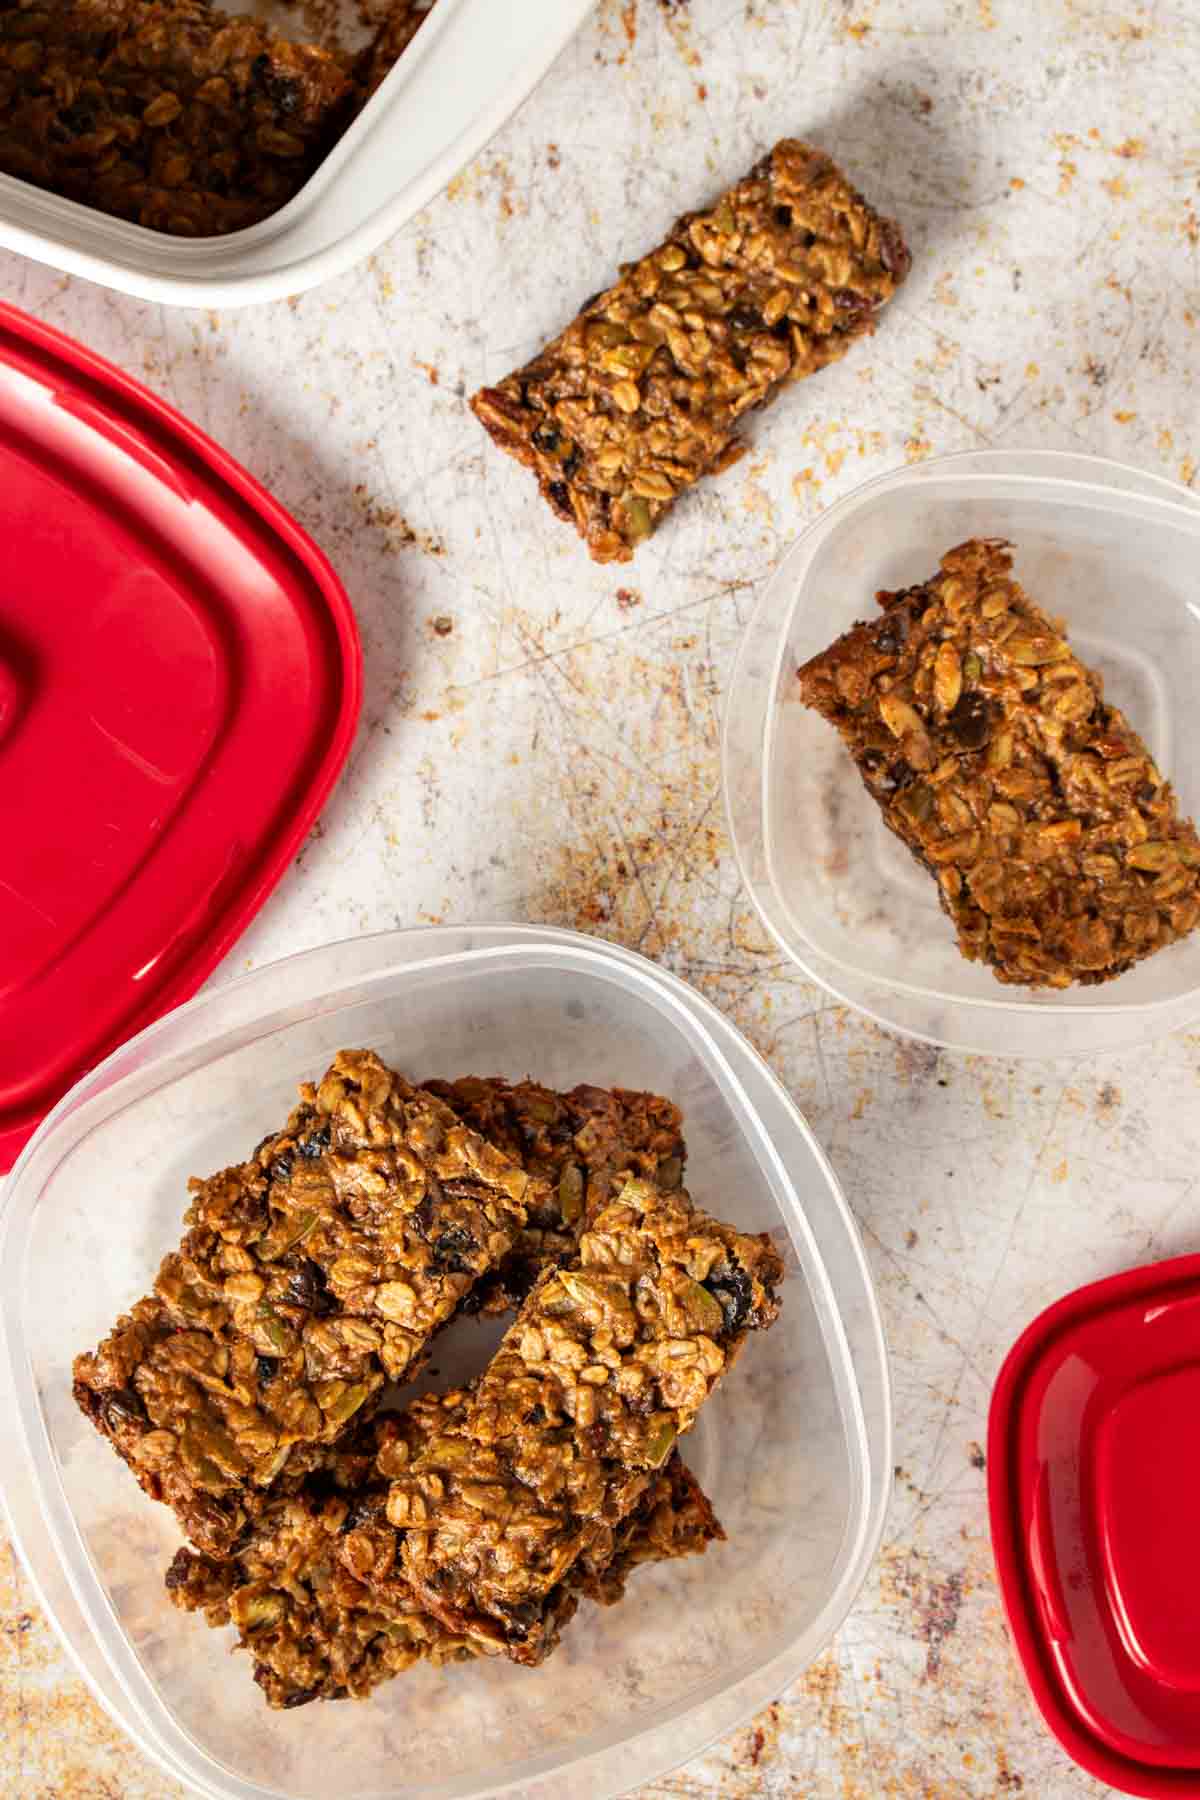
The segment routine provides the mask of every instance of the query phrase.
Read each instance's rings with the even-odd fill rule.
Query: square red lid
[[[264,903],[317,815],[349,751],[360,705],[360,652],[351,606],[328,561],[285,511],[220,448],[136,382],[39,322],[0,304],[0,967],[0,1171],[6,1170],[41,1118],[79,1076],[123,1040],[194,992]]]
[[[1071,1756],[1090,1773],[1126,1793],[1152,1797],[1200,1794],[1200,1311],[1200,1255],[1126,1272],[1073,1293],[1037,1318],[1010,1352],[994,1391],[989,1426],[989,1499],[994,1552],[1006,1610],[1024,1670],[1047,1723]]]

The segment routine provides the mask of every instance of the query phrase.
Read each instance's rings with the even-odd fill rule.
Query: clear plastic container
[[[143,1032],[81,1083],[45,1121],[11,1175],[0,1239],[0,1455],[10,1527],[41,1598],[91,1687],[129,1735],[169,1773],[213,1800],[420,1800],[506,1791],[589,1800],[663,1773],[778,1693],[824,1645],[849,1608],[879,1541],[891,1472],[890,1394],[879,1317],[857,1235],[831,1169],[791,1101],[753,1051],[704,999],[642,959],[566,932],[509,926],[396,933],[323,948],[262,969],[198,998]],[[417,1668],[359,1702],[271,1714],[222,1634],[170,1608],[161,1582],[178,1537],[170,1512],[146,1500],[70,1399],[71,1354],[97,1340],[150,1281],[160,1256],[177,1238],[186,1176],[233,1160],[285,1114],[296,1084],[343,1044],[368,1044],[417,1077],[477,1072],[653,1086],[684,1107],[695,1197],[748,1229],[771,1229],[789,1257],[782,1318],[751,1345],[687,1438],[686,1453],[730,1535],[704,1558],[639,1571],[620,1607],[583,1607],[554,1659],[529,1672],[500,1660],[445,1671]],[[487,1328],[466,1319],[438,1342],[438,1386],[476,1369],[488,1350]]]
[[[522,104],[582,23],[594,0],[524,0],[503,6],[492,0],[439,0],[432,13],[372,99],[297,195],[270,218],[241,231],[200,239],[177,238],[111,216],[0,174],[0,246],[141,298],[183,306],[225,307],[295,295],[342,272],[374,251],[438,193]],[[297,36],[294,20],[283,34]]]
[[[872,480],[819,517],[787,555],[760,600],[740,648],[725,709],[723,765],[727,811],[743,879],[766,925],[787,953],[828,991],[890,1028],[952,1049],[1040,1057],[1094,1053],[1138,1044],[1200,1019],[1200,934],[1166,949],[1110,983],[1060,992],[1003,987],[985,966],[962,959],[933,882],[886,827],[835,731],[799,700],[796,668],[873,610],[875,592],[926,580],[948,548],[972,536],[1003,537],[1014,546],[1015,573],[1047,612],[1064,615],[1073,645],[1104,676],[1107,695],[1130,716],[1191,815],[1200,814],[1200,510],[1189,490],[1100,459],[1066,454],[990,452],[944,458]]]

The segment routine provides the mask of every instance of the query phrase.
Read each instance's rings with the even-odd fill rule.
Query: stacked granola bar
[[[181,1246],[165,1258],[153,1289],[75,1369],[75,1398],[150,1496],[170,1504],[190,1540],[166,1575],[173,1602],[237,1630],[269,1705],[363,1694],[420,1659],[441,1663],[503,1652],[519,1663],[541,1662],[584,1597],[611,1604],[640,1563],[699,1552],[723,1533],[675,1446],[749,1331],[774,1321],[782,1269],[772,1245],[698,1213],[680,1183],[686,1154],[676,1107],[654,1095],[581,1086],[562,1094],[535,1084],[472,1079],[414,1087],[369,1052],[340,1052],[319,1084],[307,1085],[283,1130],[264,1139],[246,1162],[194,1183]],[[496,1356],[470,1388],[394,1408],[389,1389],[414,1377],[438,1332],[459,1313],[520,1309]]]
[[[403,1082],[372,1055],[342,1054],[316,1088],[309,1085],[283,1131],[263,1142],[248,1162],[194,1184],[181,1248],[164,1259],[151,1297],[140,1302],[97,1351],[75,1363],[77,1401],[130,1465],[146,1492],[170,1504],[193,1542],[216,1555],[225,1554],[276,1484],[307,1475],[316,1452],[375,1407],[387,1382],[410,1379],[478,1277],[508,1254],[527,1218],[529,1178],[519,1164],[466,1128],[436,1096]]]
[[[527,1197],[527,1219],[513,1247],[496,1268],[484,1274],[463,1305],[497,1317],[520,1305],[545,1265],[559,1260],[573,1249],[585,1222],[611,1194],[615,1184],[630,1172],[647,1176],[667,1190],[680,1187],[686,1156],[678,1108],[656,1095],[579,1086],[561,1095],[530,1081],[512,1086],[502,1081],[466,1078],[450,1083],[429,1081],[426,1087],[453,1108],[463,1122],[518,1161],[533,1177]]]
[[[450,1630],[495,1646],[518,1662],[539,1663],[555,1641],[555,1595],[579,1562],[605,1568],[613,1559],[615,1539],[751,1330],[775,1321],[780,1264],[769,1241],[745,1236],[695,1210],[684,1192],[667,1193],[644,1180],[630,1179],[588,1225],[571,1266],[545,1270],[461,1413],[392,1484],[386,1507],[400,1569],[426,1609]],[[378,1561],[361,1569],[368,1584],[377,1580]]]
[[[477,1636],[454,1631],[424,1609],[413,1589],[402,1579],[367,1584],[355,1569],[378,1560],[374,1534],[387,1531],[386,1510],[391,1479],[422,1463],[430,1444],[454,1423],[469,1401],[465,1390],[425,1396],[399,1415],[383,1415],[361,1430],[349,1446],[328,1453],[320,1473],[296,1494],[280,1495],[250,1530],[236,1553],[222,1561],[181,1547],[166,1575],[171,1600],[183,1610],[201,1611],[213,1627],[233,1625],[254,1663],[254,1678],[273,1707],[290,1708],[318,1698],[366,1697],[377,1685],[424,1659],[435,1664],[472,1660],[492,1648]],[[614,1542],[611,1559],[601,1566],[579,1564],[559,1584],[546,1607],[553,1642],[575,1611],[581,1595],[609,1605],[622,1598],[626,1579],[640,1563],[698,1553],[723,1535],[704,1496],[676,1453],[649,1486]]]

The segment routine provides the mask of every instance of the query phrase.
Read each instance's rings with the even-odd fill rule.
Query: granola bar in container
[[[0,170],[138,224],[185,236],[206,236],[246,227],[268,216],[298,192],[350,116],[357,99],[351,75],[335,56],[315,45],[288,42],[251,17],[225,13],[198,0],[76,0],[61,6],[46,0],[0,0]]]
[[[518,1161],[532,1177],[527,1198],[528,1219],[513,1249],[496,1270],[484,1274],[464,1303],[464,1309],[495,1316],[519,1307],[543,1268],[571,1256],[588,1217],[602,1206],[627,1174],[641,1175],[668,1189],[680,1186],[686,1158],[679,1108],[663,1097],[643,1092],[582,1085],[561,1093],[528,1080],[514,1085],[500,1079],[467,1077],[451,1082],[428,1081],[425,1087],[442,1098],[467,1125]]]
[[[799,670],[800,697],[837,727],[886,823],[934,878],[965,958],[985,962],[1001,982],[1056,988],[1105,982],[1192,931],[1200,920],[1200,840],[1193,822],[1180,816],[1174,792],[1129,720],[1104,699],[1101,678],[1075,655],[1060,623],[1047,616],[1012,576],[1012,555],[1002,541],[973,539],[946,553],[937,574],[915,588],[878,594],[882,616],[857,625]]]
[[[439,1664],[472,1659],[495,1648],[483,1640],[452,1632],[421,1608],[406,1581],[394,1571],[395,1534],[385,1520],[389,1482],[419,1458],[425,1445],[454,1423],[470,1399],[465,1390],[423,1397],[401,1414],[381,1416],[356,1432],[352,1444],[327,1452],[322,1464],[296,1493],[280,1497],[247,1531],[234,1556],[221,1561],[181,1548],[167,1572],[166,1585],[176,1606],[203,1613],[213,1627],[233,1625],[253,1662],[253,1675],[271,1707],[291,1708],[316,1699],[365,1698],[376,1687],[421,1660]],[[621,1599],[628,1575],[645,1563],[698,1553],[723,1535],[708,1501],[675,1453],[622,1526],[613,1559],[600,1571],[577,1564],[547,1607],[557,1636],[584,1595],[607,1605]],[[358,1578],[356,1569],[373,1573],[371,1585]]]
[[[463,1125],[438,1097],[410,1086],[370,1052],[340,1052],[319,1085],[308,1085],[283,1131],[263,1141],[247,1162],[193,1184],[184,1242],[161,1266],[153,1295],[139,1302],[96,1351],[75,1359],[75,1395],[80,1406],[125,1459],[147,1493],[170,1504],[195,1545],[224,1556],[274,1482],[294,1483],[311,1470],[315,1449],[335,1442],[356,1417],[367,1418],[386,1383],[410,1379],[426,1357],[432,1336],[455,1314],[477,1279],[508,1254],[525,1222],[529,1179],[518,1164]]]
[[[838,360],[865,333],[906,276],[911,261],[898,226],[873,210],[826,154],[803,142],[785,138],[710,208],[681,216],[663,244],[624,269],[616,283],[587,303],[577,318],[530,363],[473,396],[472,409],[498,446],[534,471],[543,497],[559,517],[576,527],[596,561],[627,561],[685,489],[734,462],[745,447],[736,434],[743,415],[772,401],[783,388]]]
[[[441,1432],[391,1487],[386,1513],[397,1534],[396,1562],[424,1608],[454,1633],[480,1639],[524,1664],[541,1662],[556,1636],[552,1597],[577,1564],[600,1572],[612,1562],[621,1524],[637,1507],[751,1330],[768,1327],[778,1315],[782,1263],[767,1237],[742,1234],[694,1209],[687,1194],[632,1178],[588,1224],[573,1266],[543,1273],[458,1419]]]

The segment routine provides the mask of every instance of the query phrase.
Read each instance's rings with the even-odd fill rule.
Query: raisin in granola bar
[[[299,190],[350,116],[357,99],[353,79],[337,58],[314,45],[288,43],[250,17],[228,15],[197,0],[74,0],[64,7],[47,0],[0,0],[0,170],[144,226],[192,237],[227,232],[253,224],[275,211]]]
[[[667,1192],[633,1178],[588,1224],[573,1267],[543,1273],[461,1415],[429,1443],[410,1470],[392,1482],[386,1514],[397,1535],[395,1564],[425,1608],[450,1631],[501,1649],[515,1661],[534,1665],[545,1657],[557,1631],[550,1599],[575,1566],[603,1570],[612,1560],[621,1523],[635,1510],[750,1330],[769,1326],[777,1316],[781,1261],[766,1237],[747,1236],[696,1211],[684,1191]]]
[[[383,1416],[353,1429],[347,1443],[325,1451],[305,1482],[291,1493],[276,1490],[259,1516],[247,1525],[231,1555],[220,1559],[181,1547],[166,1572],[165,1585],[173,1603],[182,1610],[203,1612],[210,1626],[237,1628],[239,1645],[251,1654],[254,1678],[272,1707],[291,1708],[319,1698],[365,1697],[378,1685],[423,1659],[441,1664],[473,1655],[472,1646],[425,1615],[402,1583],[391,1585],[385,1603],[369,1593],[344,1564],[339,1555],[350,1532],[367,1530],[386,1503],[388,1470],[402,1468],[423,1437],[421,1415],[432,1429],[427,1402],[419,1402],[405,1414]]]
[[[202,1611],[211,1626],[233,1625],[254,1663],[254,1677],[271,1706],[291,1708],[315,1699],[364,1698],[379,1684],[422,1660],[441,1664],[471,1659],[492,1648],[478,1640],[453,1633],[421,1609],[407,1583],[379,1563],[394,1551],[395,1536],[384,1516],[389,1482],[419,1458],[423,1447],[458,1417],[470,1398],[463,1389],[439,1397],[425,1396],[399,1415],[381,1416],[356,1433],[356,1443],[326,1453],[323,1465],[294,1495],[282,1497],[250,1528],[233,1558],[220,1561],[181,1548],[165,1578],[173,1602],[183,1610]],[[577,1565],[548,1608],[556,1635],[573,1615],[581,1594],[608,1605],[621,1598],[628,1575],[645,1563],[701,1552],[724,1535],[706,1498],[675,1453],[622,1527],[613,1561],[596,1571]],[[372,1571],[373,1587],[357,1578],[355,1567]]]
[[[799,671],[801,697],[838,728],[887,824],[934,877],[964,957],[986,961],[1001,982],[1058,988],[1107,981],[1194,929],[1200,919],[1200,842],[1193,822],[1180,818],[1174,793],[1128,720],[1103,699],[1101,679],[1074,655],[1061,627],[1040,610],[1011,576],[1012,557],[1001,541],[971,540],[943,556],[939,573],[921,586],[878,596],[884,616],[855,627]]]
[[[454,1315],[476,1280],[508,1254],[525,1222],[529,1179],[518,1164],[461,1124],[441,1099],[410,1086],[369,1052],[340,1052],[318,1086],[307,1085],[284,1131],[265,1140],[248,1162],[193,1184],[182,1247],[163,1261],[152,1296],[138,1303],[96,1351],[75,1360],[75,1398],[124,1458],[147,1493],[170,1504],[198,1548],[223,1556],[274,1482],[299,1480],[310,1470],[312,1447],[334,1443],[356,1415],[367,1417],[386,1382],[408,1380],[426,1357],[431,1338]]]
[[[746,410],[767,404],[781,389],[837,360],[867,331],[909,270],[909,255],[896,224],[877,215],[825,154],[797,140],[783,140],[709,210],[683,215],[660,247],[632,265],[528,365],[473,396],[472,408],[497,445],[535,471],[543,496],[561,518],[577,527],[595,561],[626,561],[679,495],[703,475],[720,471],[741,454],[736,425]]]
[[[563,1094],[529,1081],[511,1085],[503,1080],[468,1077],[451,1082],[427,1081],[425,1087],[443,1099],[466,1124],[521,1164],[532,1177],[528,1194],[528,1220],[509,1255],[476,1283],[463,1308],[492,1316],[518,1308],[544,1267],[571,1256],[588,1216],[604,1205],[625,1175],[641,1174],[667,1189],[680,1186],[686,1157],[679,1109],[660,1096],[617,1088],[608,1090],[582,1084]]]

